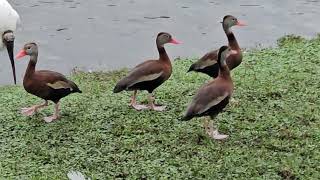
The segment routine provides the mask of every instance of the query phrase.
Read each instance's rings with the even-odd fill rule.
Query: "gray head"
[[[222,24],[223,24],[224,29],[228,29],[234,26],[246,26],[246,24],[240,21],[235,17],[231,15],[228,15],[224,16]]]
[[[27,55],[32,56],[37,56],[38,54],[38,47],[36,43],[33,42],[25,44],[22,50],[20,50],[20,51],[16,56],[17,59],[21,58]]]
[[[156,42],[158,46],[163,46],[165,44],[169,43],[176,44],[180,44],[179,42],[172,38],[172,36],[168,33],[164,32],[160,32],[157,36]]]
[[[224,46],[220,47],[220,48],[218,52],[218,62],[219,66],[224,65],[226,65],[226,59],[232,54],[237,53],[236,51],[231,49],[231,48],[227,46]]]

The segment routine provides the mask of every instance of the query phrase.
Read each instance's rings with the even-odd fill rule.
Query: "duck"
[[[236,53],[230,47],[226,46],[222,46],[218,51],[218,59],[217,61],[219,69],[219,73],[217,77],[213,79],[199,89],[193,98],[187,109],[185,114],[181,120],[185,121],[189,121],[195,117],[205,117],[204,124],[204,128],[208,136],[216,140],[221,140],[226,139],[229,135],[221,134],[219,133],[218,128],[213,125],[213,120],[217,115],[223,111],[223,110],[228,104],[233,92],[234,87],[229,68],[227,65],[226,60],[232,53]]]
[[[130,106],[136,110],[149,109],[157,111],[164,111],[167,106],[158,106],[154,104],[155,97],[152,95],[153,91],[167,80],[168,80],[172,73],[172,65],[169,57],[164,47],[164,45],[168,43],[175,44],[181,44],[173,38],[170,33],[164,32],[159,32],[156,38],[156,44],[159,55],[159,58],[154,60],[148,60],[136,66],[129,72],[127,76],[123,77],[116,85],[113,90],[114,93],[118,93],[122,91],[133,91],[129,107]],[[136,100],[137,91],[148,90],[148,105],[138,104]]]
[[[82,93],[82,92],[75,83],[69,80],[63,75],[57,72],[46,70],[35,70],[38,59],[38,45],[33,42],[29,42],[31,43],[26,43],[16,56],[16,59],[19,59],[27,55],[30,56],[29,64],[28,64],[23,80],[23,87],[27,92],[44,100],[44,103],[21,109],[21,113],[26,116],[31,116],[37,112],[44,107],[48,106],[48,101],[52,101],[55,105],[54,106],[54,114],[48,117],[44,117],[45,122],[49,123],[60,118],[59,105],[60,99],[70,94],[75,93]]]
[[[14,83],[15,85],[17,81],[16,78],[16,74],[14,58],[14,43],[15,37],[14,33],[19,25],[20,25],[20,17],[16,10],[9,4],[7,0],[0,0],[0,33],[1,37],[0,44],[0,50],[7,49],[8,54],[11,65],[13,76]]]
[[[234,69],[235,68],[241,64],[242,60],[242,53],[239,45],[234,34],[231,29],[231,27],[236,26],[246,26],[246,24],[239,20],[235,17],[231,15],[227,15],[223,17],[222,25],[223,29],[227,37],[229,45],[228,45],[233,51],[234,49],[234,53],[230,55],[226,62],[230,70]],[[208,76],[216,78],[218,76],[219,72],[219,67],[217,63],[218,57],[218,50],[214,50],[207,53],[197,61],[191,65],[188,71],[189,72],[195,71],[196,72],[200,72],[208,75]]]

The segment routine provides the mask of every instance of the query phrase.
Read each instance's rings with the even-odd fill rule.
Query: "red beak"
[[[181,43],[176,40],[172,38],[170,42],[169,43],[175,44],[179,44]]]
[[[238,20],[236,25],[239,26],[246,26],[248,25],[243,22]]]
[[[16,54],[16,59],[22,58],[22,57],[26,56],[26,52],[23,48],[22,51],[21,49],[17,55]]]

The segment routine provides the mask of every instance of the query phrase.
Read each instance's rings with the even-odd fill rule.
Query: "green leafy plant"
[[[273,179],[287,178],[292,179],[320,179],[320,142],[320,90],[320,39],[299,40],[295,37],[282,38],[280,47],[257,50],[252,50],[244,54],[243,63],[232,72],[235,85],[234,97],[236,101],[230,104],[224,113],[220,114],[216,120],[220,127],[220,131],[231,135],[227,141],[220,142],[207,138],[202,128],[202,119],[195,119],[185,123],[179,121],[192,97],[198,88],[210,79],[205,75],[186,72],[193,60],[183,59],[173,62],[173,76],[156,91],[157,103],[167,105],[167,112],[144,111],[138,112],[128,107],[130,93],[113,94],[112,90],[116,82],[126,74],[127,70],[108,72],[76,73],[69,77],[79,85],[84,94],[73,94],[62,100],[62,118],[54,123],[47,124],[42,120],[42,116],[51,114],[53,108],[49,107],[32,117],[24,117],[19,112],[20,108],[41,102],[38,98],[26,93],[22,86],[8,86],[0,88],[0,160],[0,177],[8,179],[66,179],[69,171],[76,170],[93,179],[121,178],[140,179],[164,178],[177,179]],[[146,93],[139,93],[139,101],[146,102]]]

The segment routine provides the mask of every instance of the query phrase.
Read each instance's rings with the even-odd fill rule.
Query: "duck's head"
[[[38,53],[38,48],[36,43],[32,42],[25,44],[23,48],[23,50],[22,48],[16,56],[16,60],[17,59],[21,58],[27,55],[32,56],[37,55]]]
[[[165,44],[169,43],[176,44],[180,44],[180,42],[179,42],[173,38],[172,37],[169,33],[164,32],[160,32],[157,36],[157,37],[156,41],[158,46],[163,46]]]
[[[222,23],[224,28],[228,29],[234,26],[246,26],[246,24],[239,20],[235,17],[231,15],[227,15],[225,16],[224,17]]]
[[[15,37],[13,33],[13,31],[9,30],[7,31],[5,31],[2,35],[2,41],[6,48],[8,53],[12,68],[13,75],[14,79],[14,83],[16,84],[16,74],[15,70],[14,55],[13,53],[14,49],[14,43]]]
[[[220,47],[220,48],[218,52],[218,63],[221,65],[227,64],[225,62],[228,57],[232,54],[238,53],[237,52],[237,51],[231,49],[231,48],[227,46],[224,46]]]

